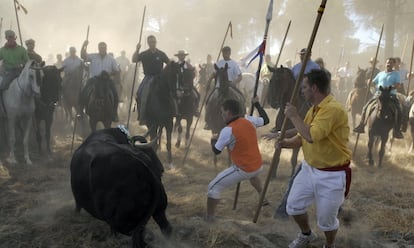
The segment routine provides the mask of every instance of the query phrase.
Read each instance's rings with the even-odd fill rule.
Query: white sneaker
[[[291,242],[288,247],[291,248],[306,248],[307,244],[308,244],[312,241],[313,241],[318,237],[312,231],[310,235],[305,235],[301,233],[298,234],[296,239]]]

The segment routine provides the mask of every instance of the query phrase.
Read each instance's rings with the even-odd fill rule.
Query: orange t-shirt
[[[250,116],[246,118],[239,118],[231,122],[221,131],[217,142],[215,146],[218,150],[222,151],[226,145],[229,147],[231,158],[233,163],[244,171],[247,172],[251,172],[255,171],[260,168],[262,164],[262,160],[258,145],[257,138],[256,130],[255,126],[263,126],[263,119],[260,117],[252,117]]]

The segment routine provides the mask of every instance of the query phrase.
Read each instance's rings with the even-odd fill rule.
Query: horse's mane
[[[23,69],[20,74],[18,79],[20,80],[18,81],[24,80],[28,80],[29,74],[29,69],[32,65],[34,62],[34,60],[31,60],[27,61]]]

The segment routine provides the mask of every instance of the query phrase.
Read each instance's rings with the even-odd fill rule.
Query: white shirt
[[[111,56],[107,54],[102,58],[100,54],[96,53],[92,54],[88,54],[87,57],[87,61],[90,61],[91,63],[89,67],[89,77],[91,78],[99,75],[104,71],[109,72],[107,73],[112,74],[114,72],[118,72],[119,70],[116,60]]]
[[[224,68],[226,63],[228,64],[228,71],[227,69],[228,76],[228,80],[232,82],[240,75],[242,74],[238,64],[233,60],[227,60],[222,59],[216,63],[217,67],[222,68]]]
[[[125,57],[121,56],[117,58],[116,59],[117,63],[119,64],[120,68],[123,72],[125,72],[129,69],[130,61]]]
[[[79,57],[75,56],[76,57],[69,57],[67,58],[63,61],[64,73],[70,73],[74,71],[81,65],[82,61]]]

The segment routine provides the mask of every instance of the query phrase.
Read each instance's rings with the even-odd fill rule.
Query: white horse
[[[243,73],[242,74],[242,79],[239,84],[238,88],[243,94],[246,100],[246,102],[250,102],[250,101],[253,97],[254,90],[255,86],[256,78],[255,74],[245,72]],[[257,94],[262,102],[262,98],[263,84],[259,79]],[[252,106],[248,106],[249,109]]]
[[[3,92],[3,96],[4,106],[7,114],[8,130],[8,137],[10,153],[7,159],[8,163],[16,164],[17,162],[15,156],[15,145],[16,141],[15,128],[18,120],[21,121],[24,131],[23,143],[24,149],[24,157],[27,164],[32,164],[30,159],[28,146],[33,113],[34,113],[35,107],[34,97],[40,95],[40,79],[38,79],[36,70],[40,70],[33,67],[34,61],[30,60],[26,64],[19,77],[13,80],[8,89]]]

